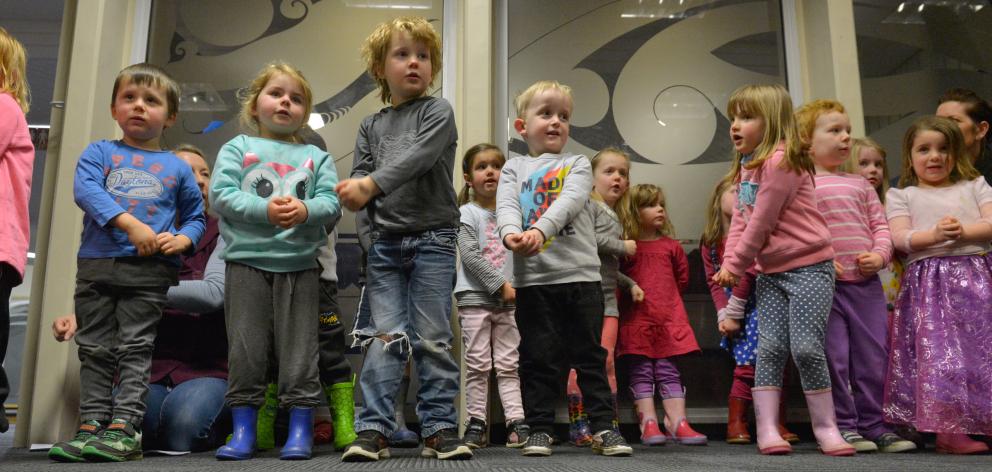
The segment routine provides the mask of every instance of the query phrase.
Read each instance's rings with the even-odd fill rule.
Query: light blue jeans
[[[177,451],[203,451],[212,449],[223,443],[226,434],[230,432],[230,412],[224,404],[224,396],[227,389],[227,381],[218,378],[202,377],[184,382],[172,388],[159,384],[150,384],[147,400],[147,407],[142,426],[145,449],[161,449]]]
[[[455,404],[459,389],[459,368],[450,351],[453,337],[450,323],[451,299],[455,278],[456,248],[456,229],[447,228],[402,235],[373,232],[373,243],[368,256],[368,281],[364,295],[368,298],[372,318],[370,324],[358,324],[354,333],[356,340],[365,350],[365,359],[359,382],[366,405],[356,420],[355,431],[375,430],[389,437],[397,427],[394,417],[394,403],[407,361],[412,353],[419,381],[416,408],[421,427],[421,434],[425,439],[440,430],[457,427]]]

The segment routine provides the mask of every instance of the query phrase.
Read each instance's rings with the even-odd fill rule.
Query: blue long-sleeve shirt
[[[78,257],[87,259],[138,256],[138,251],[129,240],[126,232],[111,225],[110,221],[125,211],[150,227],[156,234],[164,232],[187,236],[195,247],[205,229],[204,207],[201,194],[189,165],[169,151],[152,151],[134,148],[121,141],[102,140],[90,144],[81,155],[76,167],[74,185],[74,201],[84,212],[83,229]],[[178,267],[180,263],[179,256],[164,256],[160,254],[156,256]]]

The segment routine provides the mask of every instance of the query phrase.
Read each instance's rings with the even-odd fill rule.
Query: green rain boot
[[[334,439],[335,450],[342,450],[357,438],[354,428],[354,395],[355,377],[353,376],[351,381],[333,384],[324,388],[333,419]]]
[[[258,411],[256,439],[256,446],[258,450],[274,449],[275,445],[275,437],[274,430],[275,422],[278,411],[278,398],[277,400],[278,386],[275,384],[269,384],[265,393],[265,399],[263,405]]]

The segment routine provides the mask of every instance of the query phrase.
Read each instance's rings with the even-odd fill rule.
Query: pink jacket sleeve
[[[740,276],[752,265],[758,253],[764,246],[778,222],[779,217],[785,204],[793,198],[803,179],[809,179],[810,175],[804,172],[797,173],[781,166],[784,151],[778,149],[773,157],[769,158],[755,174],[761,176],[753,208],[746,228],[742,217],[735,213],[732,224],[724,265],[731,273]],[[731,242],[739,234],[739,238],[732,247]]]
[[[711,279],[716,273],[715,267],[710,256],[711,247],[702,242],[700,248],[706,280],[714,305],[717,311],[724,308],[727,305],[728,299],[724,288]]]

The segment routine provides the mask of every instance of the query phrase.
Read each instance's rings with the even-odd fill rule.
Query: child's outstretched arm
[[[432,169],[435,165],[457,141],[457,132],[452,108],[446,100],[440,99],[430,101],[424,108],[422,119],[412,142],[401,152],[389,157],[389,164],[364,173],[352,171],[353,178],[342,182],[339,187],[342,199],[350,209],[361,208],[373,197],[380,193],[388,194],[407,182],[418,178]],[[356,152],[356,159],[361,158]]]
[[[609,255],[620,257],[633,256],[636,252],[636,242],[622,240],[618,238],[610,236],[611,230],[615,222],[601,205],[596,204],[591,206],[593,207],[593,211],[597,249],[600,254]]]
[[[341,181],[335,186],[335,190],[339,196],[341,205],[348,209],[356,212],[363,208],[380,190],[376,184],[369,176],[375,169],[375,163],[368,140],[368,132],[374,121],[372,117],[367,117],[360,125],[357,136],[353,159],[353,167],[349,178]]]
[[[244,140],[244,136],[239,136],[226,143],[219,151],[212,176],[209,196],[212,210],[222,217],[236,221],[259,224],[275,224],[270,220],[268,209],[269,203],[266,199],[241,190],[241,176]]]

